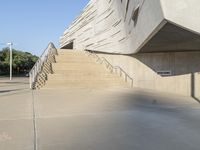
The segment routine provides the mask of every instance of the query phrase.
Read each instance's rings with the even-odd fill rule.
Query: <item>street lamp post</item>
[[[10,51],[10,80],[12,80],[12,47],[13,43],[7,43],[8,47],[9,45]]]

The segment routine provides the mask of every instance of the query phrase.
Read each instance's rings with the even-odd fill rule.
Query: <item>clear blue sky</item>
[[[37,55],[40,55],[50,41],[54,42],[58,47],[59,37],[64,31],[69,24],[73,21],[76,16],[78,16],[89,0],[1,0],[0,3],[0,43],[12,42],[16,44],[13,48],[25,50]],[[5,46],[0,45],[0,49]]]

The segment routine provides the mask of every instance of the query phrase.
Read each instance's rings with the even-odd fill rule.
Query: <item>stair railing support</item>
[[[96,62],[102,64],[104,63],[106,65],[106,69],[107,68],[112,72],[110,73],[116,72],[114,73],[118,72],[117,69],[118,71],[119,69],[119,74],[121,78],[123,73],[124,74],[124,78],[125,82],[129,83],[128,82],[128,78],[129,79],[131,87],[133,87],[133,78],[128,75],[129,74],[125,72],[121,67],[117,66],[113,66],[106,58],[98,56],[95,52],[86,50],[84,51],[89,55],[87,56],[92,56],[92,57],[97,59]]]
[[[57,50],[53,43],[49,43],[47,48],[44,51],[38,60],[30,71],[29,74],[30,89],[34,89],[34,87],[35,89],[34,84],[36,84],[38,76],[42,71],[43,68],[45,63],[49,62],[50,64],[54,62],[55,62],[55,56],[55,55],[59,54],[57,52]],[[50,59],[53,57],[54,59]],[[45,75],[46,77],[48,76],[46,75]],[[52,68],[51,69],[52,71]]]

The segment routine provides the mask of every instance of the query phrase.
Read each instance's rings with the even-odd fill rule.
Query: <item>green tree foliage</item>
[[[24,52],[13,49],[13,74],[24,74],[28,73],[38,59],[38,57],[27,52]],[[3,75],[9,74],[10,60],[9,52],[9,48],[5,48],[0,51],[0,74]]]

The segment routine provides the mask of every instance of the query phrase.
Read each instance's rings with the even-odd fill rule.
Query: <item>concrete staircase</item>
[[[52,63],[52,69],[53,73],[48,75],[48,78],[45,85],[43,89],[67,88],[71,89],[72,88],[90,88],[88,89],[99,88],[120,87],[128,87],[127,83],[124,82],[122,78],[115,74],[113,74],[103,65],[96,63],[95,60],[90,57],[86,55],[84,51],[79,51],[63,49],[62,50],[58,50],[58,54],[56,57],[56,63]]]

